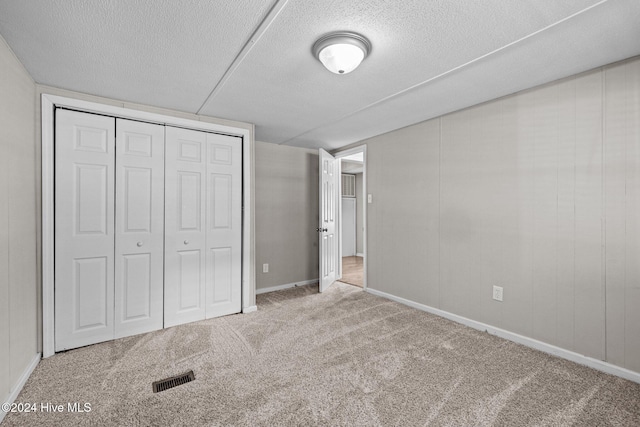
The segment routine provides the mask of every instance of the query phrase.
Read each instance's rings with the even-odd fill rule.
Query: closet
[[[172,326],[177,324],[240,312],[241,306],[241,155],[240,138],[171,127],[166,127],[166,194],[173,196],[166,199],[165,253],[165,326]]]
[[[62,109],[56,109],[55,137],[55,350],[59,351],[202,319],[240,312],[241,308],[242,165],[242,138]]]

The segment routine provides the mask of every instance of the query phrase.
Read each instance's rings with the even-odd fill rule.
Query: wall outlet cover
[[[499,301],[503,301],[503,287],[497,286],[493,286],[493,299]]]

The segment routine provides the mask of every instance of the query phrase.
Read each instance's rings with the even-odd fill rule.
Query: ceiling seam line
[[[323,127],[340,121],[355,115],[361,112],[390,100],[401,96],[409,92],[419,88],[425,85],[466,67],[528,39],[584,13],[609,1],[610,0],[602,0],[594,4],[533,32],[496,49],[435,76],[395,93],[381,99],[343,116],[338,119],[316,127],[297,135],[282,142],[277,143],[277,145],[284,145],[300,137]]]
[[[240,51],[236,56],[223,75],[211,91],[203,103],[195,114],[201,114],[201,112],[213,99],[220,91],[236,70],[248,55],[253,48],[276,19],[287,4],[289,0],[277,0],[249,38]]]

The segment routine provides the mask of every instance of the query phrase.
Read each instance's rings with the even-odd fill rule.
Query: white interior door
[[[121,119],[116,119],[116,189],[115,250],[115,312],[114,325],[116,338],[162,329],[163,325],[164,206],[164,126]]]
[[[351,256],[356,256],[356,198],[346,198],[346,197],[342,199],[342,212],[340,225],[341,233],[342,257]]]
[[[320,175],[319,180],[320,187],[319,214],[320,222],[318,231],[320,235],[319,256],[320,274],[319,289],[321,293],[328,288],[336,279],[336,269],[338,258],[336,231],[337,203],[337,194],[336,190],[339,182],[339,176],[337,164],[337,160],[323,149],[319,149],[319,171]]]
[[[114,202],[115,118],[58,109],[56,113],[55,164],[55,350],[59,351],[108,340],[114,338],[113,314],[114,300]]]
[[[167,126],[165,130],[166,139],[165,164],[165,280],[164,321],[165,327],[205,319],[206,253],[206,226],[205,222],[206,196],[206,133]]]
[[[213,134],[206,134],[207,148],[207,204],[206,261],[206,318],[241,312],[241,282],[242,230],[242,138]]]

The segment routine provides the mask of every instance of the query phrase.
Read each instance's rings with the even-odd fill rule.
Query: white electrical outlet
[[[368,195],[367,199],[369,204],[373,203],[372,202],[372,194],[368,194]]]
[[[503,288],[498,286],[493,286],[493,299],[499,301],[503,301]]]
[[[263,266],[263,273],[268,273],[269,271],[269,265],[268,263],[264,263]]]

